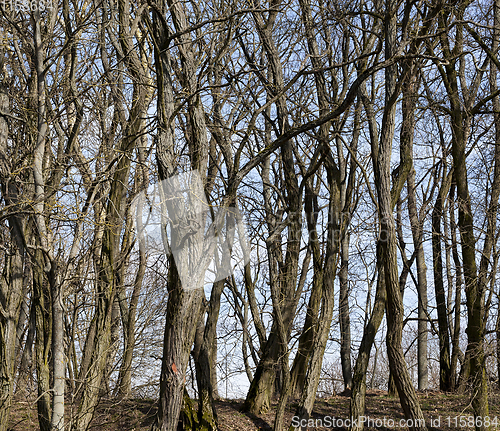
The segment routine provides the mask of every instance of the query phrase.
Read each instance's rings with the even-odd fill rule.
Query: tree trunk
[[[423,220],[419,220],[416,198],[415,173],[413,165],[407,179],[408,189],[408,209],[414,247],[416,252],[417,274],[418,312],[418,390],[426,390],[428,386],[427,331],[427,308],[428,304],[427,297],[427,270],[425,259],[423,244]],[[403,115],[403,121],[401,133],[401,141],[406,140],[407,142],[401,145],[407,145],[411,148],[410,153],[413,161],[412,151],[415,122],[416,88],[417,83],[416,74],[412,72],[407,81],[403,86],[403,99],[402,103]]]
[[[497,316],[495,329],[496,335],[496,350],[497,370],[497,387],[499,387],[500,389],[500,303],[497,308]]]
[[[466,331],[468,336],[468,342],[466,354],[470,361],[470,370],[474,389],[471,395],[471,400],[476,418],[483,419],[489,415],[487,381],[484,360],[484,285],[478,278],[478,271],[475,258],[476,242],[474,231],[472,211],[468,185],[466,158],[466,147],[470,130],[471,119],[469,111],[468,101],[462,102],[461,93],[465,90],[458,87],[464,83],[464,73],[461,67],[456,71],[457,62],[463,50],[463,19],[467,3],[463,2],[440,16],[440,39],[443,55],[448,62],[439,68],[443,78],[447,83],[446,88],[449,101],[452,136],[452,155],[457,194],[459,219],[458,223],[461,241],[463,269],[468,317],[468,323]],[[453,19],[459,23],[454,32],[455,38],[455,45],[451,51],[450,46],[448,20],[452,11],[454,15]],[[488,253],[488,243],[491,239],[487,233],[485,240],[482,260]],[[487,429],[482,420],[476,422],[476,430],[483,430]],[[488,231],[491,225],[488,221]],[[467,100],[474,100],[471,96]],[[493,203],[491,198],[490,209]]]
[[[213,344],[216,339],[216,331],[219,314],[221,297],[225,284],[225,280],[219,280],[213,284],[206,322],[203,326],[204,316],[203,312],[201,316],[201,325],[202,329],[201,336],[195,338],[195,347],[193,356],[195,360],[196,374],[198,389],[198,421],[200,429],[210,431],[216,431],[218,427],[217,416],[214,403],[214,393],[213,378],[212,374],[214,370],[213,355]],[[223,259],[231,258],[223,255]]]
[[[17,321],[19,317],[21,303],[22,299],[23,271],[23,253],[22,242],[15,241],[15,227],[11,225],[11,237],[13,240],[11,255],[6,257],[4,270],[0,284],[1,291],[0,296],[1,301],[0,306],[0,420],[0,431],[6,431],[11,405],[14,386],[16,356],[15,355]]]
[[[306,313],[303,329],[299,338],[299,342],[297,352],[292,365],[291,374],[291,395],[296,398],[300,398],[305,384],[307,368],[317,328],[318,320],[318,314],[321,300],[323,285],[323,272],[321,255],[317,231],[317,221],[318,211],[317,198],[312,189],[312,185],[308,182],[305,188],[305,212],[309,235],[309,246],[312,251],[313,261],[313,277],[312,286]]]
[[[260,414],[269,410],[270,405],[273,392],[274,383],[276,378],[276,368],[280,350],[276,329],[273,323],[273,327],[270,333],[263,352],[262,357],[258,365],[244,403],[242,409],[243,411],[255,414]]]
[[[280,349],[280,357],[282,382],[282,386],[280,389],[280,396],[275,416],[274,431],[282,431],[284,426],[284,418],[285,410],[290,392],[290,373],[289,364],[288,341],[288,329],[284,322],[280,302],[280,284],[277,278],[277,272],[274,272],[275,277],[270,278],[270,285],[274,316],[274,320],[276,323],[278,334],[278,338]],[[269,257],[270,262],[272,262],[272,254]],[[275,250],[270,250],[274,254]]]
[[[379,266],[377,286],[376,294],[373,309],[369,321],[365,328],[354,370],[353,379],[353,384],[350,402],[350,417],[352,420],[348,431],[361,431],[363,428],[363,424],[360,419],[365,413],[366,379],[366,375],[372,348],[376,334],[385,313],[386,305],[386,294],[384,268]]]
[[[365,414],[366,377],[371,351],[375,337],[386,310],[387,293],[384,272],[384,267],[379,263],[377,258],[377,272],[378,272],[376,293],[372,313],[369,320],[364,329],[363,336],[358,354],[353,376],[353,385],[350,402],[350,416],[353,420],[350,425],[349,431],[361,431],[365,425],[358,420]],[[376,155],[379,145],[379,139],[378,128],[373,107],[373,103],[368,97],[365,84],[360,85],[360,96],[367,116],[372,152]]]
[[[452,387],[449,339],[448,314],[443,277],[442,249],[441,246],[442,237],[441,232],[441,222],[443,207],[443,203],[446,198],[451,182],[451,173],[443,172],[442,177],[442,181],[432,214],[432,242],[433,258],[434,282],[438,320],[440,355],[440,376],[439,383],[441,391],[450,391]]]
[[[492,51],[497,52],[500,42],[500,0],[494,0],[493,8],[494,16],[494,32],[492,46]],[[494,113],[495,131],[495,159],[496,159],[500,144],[500,100],[497,95],[492,101]],[[497,385],[500,389],[500,304],[498,305],[497,318],[495,327],[496,337],[497,373],[498,377]],[[497,89],[497,85],[498,67],[492,62],[490,62],[490,89],[493,94]],[[495,181],[498,177],[497,167],[495,164]]]
[[[16,354],[17,328],[21,310],[21,305],[23,300],[24,264],[23,225],[21,218],[16,215],[8,217],[11,242],[11,250],[6,247],[3,273],[0,282],[0,431],[6,431],[11,405],[14,386]],[[0,184],[2,196],[6,205],[17,204],[17,189],[13,181],[9,181],[12,175],[11,170],[11,163],[8,152],[9,127],[5,116],[1,116],[0,121]],[[1,81],[0,86],[0,111],[4,113],[10,113],[9,101],[7,90]]]
[[[36,316],[36,331],[35,346],[36,368],[38,396],[37,404],[38,412],[38,418],[41,431],[51,431],[51,410],[49,352],[51,344],[52,333],[51,312],[51,299],[49,290],[45,283],[43,269],[39,267],[39,262],[43,262],[41,255],[41,251],[36,251],[36,262],[33,267],[33,299]]]
[[[337,260],[339,253],[341,235],[345,234],[345,226],[341,226],[341,198],[336,175],[335,176],[332,164],[327,169],[330,193],[328,213],[327,242],[323,270],[324,277],[323,282],[321,308],[317,329],[314,340],[311,357],[306,378],[305,387],[296,414],[301,422],[310,419],[316,397],[317,390],[321,373],[321,368],[327,341],[329,336],[334,304],[334,281],[336,276]],[[292,424],[290,430],[295,429]],[[304,431],[307,427],[302,428]]]
[[[281,147],[281,158],[283,173],[283,183],[286,189],[286,199],[288,218],[286,249],[284,259],[282,250],[281,239],[272,239],[271,235],[266,242],[267,251],[270,258],[270,278],[275,276],[279,286],[278,301],[281,310],[273,313],[281,313],[284,329],[288,338],[291,324],[294,317],[299,297],[296,293],[302,225],[301,217],[302,199],[295,170],[293,141],[289,140],[283,143]],[[279,356],[283,348],[280,341],[280,325],[274,320],[272,329],[264,350],[263,356],[252,381],[243,409],[248,412],[259,413],[266,410],[270,403],[276,375],[276,367],[279,367]],[[278,50],[272,37],[272,33],[278,10],[273,7],[266,20],[260,13],[252,13],[257,29],[269,66],[269,76],[274,88],[267,96],[270,100],[274,95],[274,91],[280,91],[285,88],[284,74]],[[280,135],[286,133],[290,128],[286,101],[284,97],[278,97],[275,104]],[[268,120],[266,124],[268,135],[270,136],[270,125]],[[266,202],[268,216],[270,202]]]
[[[172,431],[177,429],[179,418],[183,404],[184,395],[185,378],[191,347],[193,343],[196,330],[196,325],[192,322],[193,316],[199,316],[202,303],[203,289],[184,290],[178,277],[173,257],[170,257],[169,284],[171,288],[168,301],[167,308],[160,385],[160,392],[157,417],[151,431]]]
[[[457,372],[459,358],[463,359],[463,354],[460,348],[461,315],[462,303],[461,299],[463,282],[462,277],[462,269],[458,252],[455,216],[454,196],[455,186],[453,182],[450,191],[450,221],[451,241],[452,255],[455,266],[455,300],[454,327],[454,331],[452,341],[451,370],[451,375],[452,389],[454,390],[458,385],[458,370]]]
[[[341,241],[341,264],[339,272],[339,280],[340,284],[339,297],[339,310],[340,332],[341,337],[340,344],[340,350],[342,371],[344,383],[344,388],[346,391],[352,388],[351,350],[351,335],[350,328],[349,305],[348,267],[349,257],[349,235],[347,232]]]
[[[131,394],[132,368],[133,355],[135,344],[135,326],[136,312],[143,280],[146,268],[146,255],[143,243],[140,237],[139,242],[139,267],[136,274],[134,285],[130,301],[127,307],[126,298],[120,300],[121,303],[125,300],[125,304],[120,304],[122,311],[122,317],[124,336],[124,349],[122,362],[119,373],[117,388],[117,396],[120,398],[128,398]],[[128,308],[124,315],[123,307]]]
[[[85,374],[85,383],[83,387],[82,398],[72,429],[79,431],[87,430],[97,405],[111,345],[111,333],[113,306],[116,293],[116,279],[115,275],[117,252],[124,215],[124,202],[126,194],[126,179],[129,175],[131,160],[130,154],[134,149],[141,124],[140,118],[129,123],[124,133],[125,137],[121,143],[121,150],[127,156],[120,159],[112,180],[110,194],[106,214],[106,227],[103,235],[101,256],[97,266],[96,300],[97,304],[95,317],[95,337],[90,355],[88,370]],[[134,87],[134,103],[131,116],[136,115],[141,116],[143,112],[144,94],[141,89]]]
[[[425,421],[414,389],[410,378],[402,348],[402,334],[404,310],[398,279],[398,270],[396,236],[392,202],[395,196],[391,196],[391,164],[392,142],[394,135],[396,104],[396,86],[398,69],[396,64],[386,67],[385,74],[386,102],[379,149],[378,154],[373,158],[376,183],[377,187],[381,229],[381,235],[379,240],[380,250],[378,257],[380,264],[384,266],[387,295],[387,335],[386,340],[390,367],[400,397],[400,401],[406,418],[414,423],[410,430],[426,430]],[[386,59],[391,58],[396,54],[396,22],[397,16],[395,12],[396,4],[395,0],[387,0],[386,4],[385,27],[386,31],[385,44]],[[400,170],[404,171],[402,165]]]
[[[35,336],[35,330],[36,326],[35,317],[36,317],[33,305],[32,306],[30,312],[28,332],[27,334],[25,343],[21,358],[16,386],[16,396],[22,399],[26,397],[30,391],[28,386],[33,379],[32,372],[32,365],[33,344]]]
[[[58,267],[51,268],[50,276],[52,295],[52,349],[53,371],[53,404],[51,422],[51,431],[64,431],[64,394],[66,382],[66,370],[64,340],[64,325],[63,302],[63,296],[62,287],[57,274]]]

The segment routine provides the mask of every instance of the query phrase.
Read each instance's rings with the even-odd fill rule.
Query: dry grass
[[[118,401],[104,398],[100,404],[96,415],[92,423],[92,430],[126,431],[133,430],[146,431],[150,429],[156,410],[156,403],[152,400],[138,400]],[[474,429],[468,426],[472,411],[467,397],[463,395],[434,392],[419,393],[421,404],[429,429],[450,430]],[[264,414],[257,416],[245,414],[240,411],[242,400],[219,400],[217,404],[220,431],[244,431],[271,430],[274,419],[274,408]],[[392,429],[390,419],[394,421],[394,429],[404,430],[399,425],[399,420],[404,418],[398,399],[389,397],[385,391],[369,391],[366,400],[366,416],[379,423],[374,423],[375,427],[365,427],[366,431]],[[11,415],[9,431],[33,431],[38,430],[36,403],[22,400],[15,402]],[[340,419],[339,424],[349,417],[349,397],[340,395],[325,399],[318,399],[313,414],[313,419]],[[490,397],[490,416],[493,420],[496,416],[500,422],[500,395],[493,393]],[[292,422],[297,403],[292,401],[286,413],[288,423]],[[343,430],[345,427],[317,427],[317,431],[328,430]],[[465,427],[460,426],[460,417],[465,419]],[[438,425],[437,418],[440,418],[439,427],[430,427],[431,423]],[[321,425],[318,420],[315,425]],[[323,425],[330,425],[324,421]],[[500,431],[500,424],[496,428]]]

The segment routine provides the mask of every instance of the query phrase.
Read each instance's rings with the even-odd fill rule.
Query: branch
[[[355,99],[359,88],[364,81],[370,76],[376,72],[396,62],[397,57],[389,59],[369,68],[358,76],[351,86],[343,102],[333,111],[298,127],[291,129],[284,133],[268,146],[261,151],[251,160],[245,164],[233,178],[233,187],[238,185],[241,181],[252,169],[258,165],[268,156],[287,141],[303,133],[320,126],[326,122],[330,121],[342,114],[346,110],[348,109]]]

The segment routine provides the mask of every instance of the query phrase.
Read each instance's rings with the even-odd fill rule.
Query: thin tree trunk
[[[34,58],[36,78],[37,124],[36,142],[33,154],[33,178],[35,187],[34,222],[34,229],[37,240],[37,245],[41,246],[44,251],[37,251],[35,261],[36,268],[34,276],[34,296],[37,307],[37,335],[36,339],[38,391],[39,395],[38,406],[39,420],[41,431],[45,431],[50,429],[51,414],[49,353],[52,336],[52,304],[50,288],[46,284],[44,274],[50,270],[51,263],[45,254],[49,253],[50,235],[47,231],[46,222],[44,218],[45,186],[43,171],[43,164],[45,156],[48,127],[46,114],[45,58],[44,45],[42,39],[42,26],[40,20],[40,14],[37,10],[32,16],[34,49]]]
[[[0,431],[6,431],[11,405],[14,386],[16,354],[17,328],[21,310],[24,276],[23,266],[24,262],[23,225],[19,216],[10,216],[8,220],[11,240],[11,250],[5,252],[4,270],[0,282]],[[17,203],[17,189],[13,181],[9,181],[11,174],[11,164],[8,153],[8,138],[9,130],[6,116],[1,116],[0,121],[0,184],[2,196],[7,206]],[[8,93],[6,88],[0,82],[0,110],[4,113],[10,113]]]
[[[39,425],[41,431],[51,431],[51,412],[50,381],[49,352],[51,342],[52,330],[50,306],[51,304],[50,295],[48,288],[45,284],[43,270],[39,266],[39,262],[44,260],[41,256],[41,251],[36,251],[36,262],[33,267],[33,301],[36,314],[36,330],[35,347],[36,369],[38,395],[37,404]]]
[[[82,394],[82,400],[72,428],[78,431],[85,431],[88,427],[92,418],[99,399],[99,394],[105,372],[111,344],[111,333],[113,305],[116,292],[116,275],[115,277],[117,251],[124,214],[125,186],[130,169],[131,160],[130,156],[135,146],[142,122],[138,120],[130,122],[124,134],[125,136],[120,148],[126,157],[121,157],[112,180],[109,200],[106,212],[106,227],[103,238],[101,255],[97,270],[97,283],[95,325],[95,338],[93,342],[94,346],[90,354],[90,359]],[[134,104],[131,115],[134,118],[143,116],[145,94],[136,86],[134,90]]]
[[[471,395],[471,401],[475,416],[482,421],[476,421],[476,430],[486,430],[483,419],[489,415],[487,381],[484,360],[484,284],[481,279],[485,272],[478,273],[475,257],[476,249],[471,201],[468,184],[466,157],[466,146],[470,132],[471,120],[469,113],[470,106],[466,99],[464,108],[461,95],[465,89],[460,89],[458,85],[464,85],[464,74],[462,66],[457,72],[457,62],[464,62],[463,57],[457,54],[463,53],[463,34],[464,30],[463,21],[467,2],[460,2],[453,10],[449,10],[440,16],[440,39],[443,55],[447,62],[439,70],[446,83],[447,96],[449,100],[452,135],[452,155],[457,194],[459,219],[458,223],[461,241],[463,269],[468,317],[467,333],[468,339],[466,358],[469,357],[473,391]],[[454,47],[450,49],[450,40],[449,25],[450,13],[454,13],[453,20],[459,23],[453,32],[455,36]],[[483,259],[489,257],[491,237],[487,232],[484,243],[481,265],[483,265]],[[489,210],[497,206],[492,194]],[[488,232],[492,226],[488,219]],[[468,99],[473,100],[472,94]]]
[[[396,237],[395,225],[392,213],[394,196],[391,196],[391,164],[392,142],[394,135],[396,104],[396,97],[397,65],[391,65],[385,69],[386,103],[381,132],[380,147],[378,153],[374,159],[374,167],[378,196],[381,228],[380,251],[378,258],[384,267],[387,293],[387,347],[390,368],[395,380],[403,410],[407,419],[412,421],[411,430],[426,430],[425,421],[414,389],[410,378],[402,348],[402,334],[404,310],[398,279],[398,271]],[[386,58],[392,58],[396,53],[396,24],[397,16],[395,12],[396,4],[395,0],[387,0],[386,5],[385,28],[385,48]],[[404,166],[400,166],[400,175],[403,175]],[[406,162],[402,159],[401,163]]]
[[[91,363],[91,359],[92,353],[94,349],[94,345],[96,338],[96,318],[94,315],[87,330],[86,337],[78,374],[78,380],[79,384],[77,386],[75,397],[78,401],[81,397],[81,394],[83,390],[85,383],[87,379],[88,371]]]
[[[16,386],[16,394],[21,398],[25,398],[30,391],[28,390],[28,386],[32,380],[33,343],[34,343],[36,323],[35,320],[35,313],[34,308],[32,305],[30,312],[28,331],[21,358]]]
[[[418,315],[418,351],[417,355],[418,359],[418,390],[426,390],[428,386],[427,334],[427,279],[426,275],[427,271],[423,245],[423,221],[419,220],[416,200],[415,171],[413,163],[407,180],[408,188],[408,209],[413,241],[416,254],[417,271]],[[415,116],[416,94],[418,82],[416,73],[412,73],[403,86],[403,99],[402,103],[403,119],[401,134],[401,141],[407,141],[401,144],[410,147],[410,154],[413,162],[413,139],[415,123]]]
[[[500,141],[500,100],[497,95],[492,101],[494,115],[495,129],[495,164],[494,179],[492,189],[492,196],[490,204],[490,209],[488,220],[488,224],[496,224],[495,216],[497,212],[497,201],[492,201],[499,198],[493,194],[497,192],[499,177],[499,172],[500,166],[497,166],[498,162]],[[500,0],[494,0],[493,8],[494,16],[494,32],[492,44],[492,52],[497,52],[500,42]],[[496,328],[495,326],[496,334],[497,371],[498,373],[498,385],[500,388],[500,305],[497,313]],[[491,60],[490,65],[490,90],[493,94],[498,89],[497,80],[499,69]],[[484,265],[487,266],[487,258]]]
[[[350,417],[352,420],[348,431],[361,431],[363,428],[363,424],[360,419],[365,413],[366,377],[371,351],[377,331],[385,313],[386,305],[386,294],[384,268],[380,265],[378,274],[376,294],[373,309],[368,323],[365,327],[354,370],[353,379],[353,385],[350,402]]]
[[[365,410],[366,386],[366,375],[371,351],[375,337],[386,310],[387,293],[384,272],[384,267],[377,263],[377,285],[374,303],[372,313],[368,322],[365,326],[361,343],[353,375],[353,385],[350,402],[350,416],[352,419],[349,429],[351,431],[362,431],[364,424],[359,419],[364,416]],[[372,103],[367,94],[365,83],[360,86],[360,96],[366,112],[372,148],[374,155],[378,151],[379,143],[378,125],[376,121]]]
[[[136,312],[143,280],[146,268],[146,254],[141,239],[139,239],[140,243],[139,248],[139,266],[136,275],[133,289],[128,309],[125,315],[122,313],[124,337],[124,350],[122,362],[120,367],[117,388],[117,396],[121,398],[127,398],[131,393],[132,369],[132,363],[135,344],[135,326]],[[121,308],[126,305],[125,303]]]
[[[323,270],[324,274],[320,315],[312,349],[312,353],[306,378],[305,386],[301,400],[297,409],[296,414],[300,422],[308,420],[311,416],[315,400],[321,372],[322,363],[330,329],[334,305],[334,281],[336,276],[337,260],[339,254],[341,234],[345,234],[345,226],[340,226],[341,214],[341,198],[336,177],[333,172],[331,164],[327,170],[330,194],[328,214],[327,242]],[[292,424],[289,430],[296,429]],[[302,427],[303,431],[308,427]]]
[[[341,365],[344,383],[344,388],[346,391],[352,388],[351,350],[351,335],[350,328],[349,305],[348,267],[349,259],[349,234],[346,233],[341,242],[341,264],[339,272],[340,289],[339,292],[339,316],[341,337],[340,344]]]
[[[496,333],[496,350],[497,370],[497,386],[500,387],[500,303],[497,308],[497,315],[495,331]]]
[[[457,238],[455,215],[454,196],[455,186],[453,182],[450,191],[450,221],[451,241],[452,255],[455,266],[455,300],[454,323],[454,331],[452,339],[451,372],[452,389],[455,389],[459,385],[457,368],[459,358],[463,355],[459,345],[460,341],[461,317],[462,301],[461,303],[463,281],[462,278],[462,273],[456,238]]]
[[[157,417],[152,427],[152,431],[172,431],[177,429],[179,418],[183,404],[184,396],[185,377],[188,364],[191,347],[193,343],[197,325],[192,323],[193,316],[199,316],[202,303],[203,289],[184,290],[180,283],[173,256],[170,260],[169,281],[170,290],[167,308],[161,373],[160,378],[160,392]],[[179,346],[187,346],[187,348],[179,348]]]
[[[221,297],[225,283],[225,279],[213,283],[206,322],[203,326],[204,313],[202,313],[201,319],[202,330],[200,339],[195,339],[195,349],[196,355],[194,355],[198,388],[198,422],[200,427],[209,431],[216,431],[218,427],[217,415],[214,403],[214,391],[212,374],[214,369],[213,358],[213,343],[216,338],[216,331],[219,314]],[[223,256],[223,260],[229,258],[228,256]]]
[[[275,271],[280,288],[279,293],[279,301],[284,327],[288,335],[290,331],[290,325],[294,317],[298,301],[296,292],[300,249],[301,225],[301,204],[302,200],[296,175],[292,141],[286,141],[281,148],[281,158],[283,170],[283,178],[287,193],[288,230],[286,252],[283,260],[279,239],[270,237],[266,242],[268,253],[273,259],[270,263],[270,273]],[[273,325],[262,356],[253,379],[242,410],[258,414],[268,409],[273,392],[273,387],[276,377],[276,367],[282,347],[280,342],[279,325],[273,320]],[[283,72],[278,50],[272,37],[273,26],[278,12],[274,7],[265,23],[262,16],[257,13],[252,14],[269,64],[269,74],[278,92],[285,87]],[[276,102],[278,121],[281,135],[290,129],[285,98],[279,97]],[[271,252],[272,247],[279,252]],[[270,99],[273,94],[267,94]]]
[[[305,383],[308,362],[311,355],[315,335],[317,330],[318,316],[322,293],[323,283],[323,272],[321,254],[316,227],[318,211],[317,199],[313,192],[311,184],[308,182],[305,188],[305,212],[309,235],[309,246],[312,251],[313,261],[313,276],[312,287],[307,308],[303,329],[299,338],[299,343],[296,355],[294,359],[291,371],[291,395],[300,399]]]
[[[439,336],[440,356],[440,377],[439,382],[440,390],[445,391],[450,391],[452,387],[451,372],[449,339],[448,314],[443,277],[442,249],[441,244],[442,239],[441,230],[441,223],[443,208],[443,203],[448,193],[450,186],[452,173],[443,172],[442,177],[442,181],[432,214],[432,242],[433,258],[434,282],[438,320]]]
[[[22,242],[15,240],[15,227],[11,225],[11,237],[13,240],[11,255],[6,258],[2,280],[0,286],[1,290],[0,317],[0,431],[6,431],[11,405],[14,386],[16,355],[15,357],[16,335],[16,327],[19,316],[22,298],[23,270],[23,251]]]
[[[52,349],[53,371],[53,404],[51,422],[51,431],[64,431],[64,397],[66,381],[66,368],[64,350],[64,325],[63,302],[63,296],[62,287],[57,274],[57,267],[51,269],[50,277],[52,294]]]

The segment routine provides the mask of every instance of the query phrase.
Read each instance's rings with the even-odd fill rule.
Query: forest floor
[[[91,427],[95,431],[127,431],[132,430],[149,431],[156,412],[156,402],[152,400],[131,400],[118,402],[111,399],[102,399]],[[428,430],[455,430],[474,429],[472,411],[468,397],[457,394],[447,394],[429,391],[418,394]],[[366,409],[365,430],[405,430],[403,413],[398,398],[390,397],[383,391],[368,391],[366,399]],[[216,403],[218,415],[220,431],[257,431],[272,430],[276,404],[268,413],[257,416],[240,413],[243,400],[221,400]],[[329,430],[347,430],[346,421],[349,415],[349,396],[338,395],[325,399],[317,399],[309,429],[318,431]],[[8,431],[34,431],[39,429],[36,412],[36,401],[17,400],[14,404],[11,414]],[[490,394],[490,420],[493,425],[491,430],[500,430],[500,394]],[[297,403],[291,401],[286,413],[287,423],[292,423]]]

